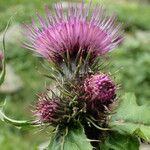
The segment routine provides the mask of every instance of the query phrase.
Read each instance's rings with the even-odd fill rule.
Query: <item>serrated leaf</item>
[[[113,131],[114,130],[117,131],[122,134],[128,134],[135,135],[147,141],[150,141],[150,103],[146,103],[146,104],[140,106],[137,104],[135,95],[131,93],[126,93],[122,98],[122,100],[116,111],[116,113],[111,116],[111,121],[110,119],[109,125]]]
[[[50,143],[48,147],[48,150],[91,150],[93,149],[88,139],[87,139],[85,134],[84,131],[83,127],[79,126],[77,127],[79,128],[70,128],[66,129],[65,133],[62,135],[58,132],[57,134],[52,136],[51,139]]]
[[[102,150],[139,150],[139,146],[140,146],[138,139],[132,136],[117,134],[119,133],[112,133],[106,140],[104,144],[100,146]]]

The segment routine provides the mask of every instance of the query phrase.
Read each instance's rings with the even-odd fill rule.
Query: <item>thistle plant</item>
[[[47,14],[45,18],[37,14],[38,20],[38,25],[33,20],[31,25],[26,25],[24,34],[26,38],[23,46],[31,50],[46,61],[50,67],[48,67],[49,73],[44,75],[52,81],[58,91],[51,89],[46,89],[44,93],[40,94],[38,99],[34,107],[33,113],[34,119],[30,121],[19,121],[10,119],[1,111],[1,119],[16,126],[24,127],[29,126],[39,127],[48,126],[53,126],[53,131],[50,135],[51,139],[47,148],[50,150],[68,150],[72,149],[77,150],[100,150],[98,149],[106,150],[110,149],[117,150],[125,149],[126,150],[137,150],[139,147],[140,138],[149,141],[150,137],[147,133],[144,124],[140,125],[141,122],[148,121],[136,116],[136,114],[132,112],[132,107],[127,105],[130,102],[132,106],[132,103],[135,99],[133,95],[128,93],[122,99],[118,93],[119,86],[110,72],[104,72],[101,68],[101,61],[105,59],[111,51],[123,41],[123,33],[122,26],[114,15],[109,16],[106,10],[103,6],[93,6],[91,3],[87,5],[83,2],[78,6],[74,4],[70,4],[68,9],[64,10],[61,3],[55,5],[54,11],[52,11],[46,6],[45,10]],[[137,106],[135,110],[139,113],[144,114],[143,110]],[[126,139],[130,139],[131,142],[126,142]],[[125,143],[124,147],[121,146]],[[135,119],[136,123],[133,121]]]

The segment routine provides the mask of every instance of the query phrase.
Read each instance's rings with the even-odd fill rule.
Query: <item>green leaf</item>
[[[2,70],[0,74],[0,86],[4,81],[6,72],[5,61],[5,57],[3,52],[3,57],[4,57],[2,61]]]
[[[139,150],[139,146],[140,146],[138,139],[134,137],[126,135],[122,135],[117,133],[112,133],[106,140],[104,144],[99,147],[103,150]]]
[[[109,125],[110,126],[112,130],[117,131],[122,134],[129,134],[137,136],[147,141],[150,141],[150,103],[146,103],[146,104],[140,106],[137,104],[135,95],[131,93],[127,93],[122,97],[122,101],[121,101],[119,106],[115,113],[112,115],[110,120]]]
[[[3,39],[3,55],[2,66],[2,70],[0,74],[0,86],[4,81],[6,72],[6,68],[5,55],[6,46],[5,43],[5,39],[6,33],[10,24],[11,20],[9,20],[7,24],[6,28],[4,32]]]
[[[83,126],[82,128],[80,124],[77,128],[75,127],[76,128],[71,127],[73,128],[66,128],[66,130],[63,134],[59,133],[59,132],[52,136],[51,139],[50,143],[48,147],[48,150],[92,150],[92,147],[88,139],[87,139],[85,134],[84,131]]]
[[[0,106],[0,120],[4,121],[4,122],[8,123],[17,127],[24,128],[29,128],[30,126],[30,128],[34,127],[38,127],[38,124],[37,123],[33,121],[23,120],[15,120],[8,117],[7,117],[3,111],[3,109],[6,103],[6,101],[5,101],[2,103],[1,101]]]

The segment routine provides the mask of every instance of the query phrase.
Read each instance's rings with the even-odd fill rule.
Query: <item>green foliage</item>
[[[12,119],[6,116],[4,112],[3,113],[4,110],[3,109],[6,103],[6,101],[2,102],[1,100],[0,107],[0,120],[4,121],[4,122],[8,123],[17,127],[24,128],[30,128],[38,126],[38,124],[36,124],[36,123],[32,121],[22,120],[21,121]]]
[[[1,0],[0,3],[0,20],[2,20],[4,21],[0,21],[0,31],[2,31],[5,27],[9,18],[13,16],[17,21],[23,23],[29,21],[27,22],[31,22],[31,19],[34,15],[35,17],[35,12],[43,12],[44,10],[44,4],[51,5],[53,1],[54,0],[43,0],[45,1],[37,0],[33,0],[29,2],[28,0],[10,0],[4,1],[6,0]]]
[[[150,20],[149,13],[150,15],[150,6],[142,1],[139,1],[139,2],[135,0],[130,1],[126,0],[123,0],[119,2],[114,0],[109,0],[105,1],[102,1],[102,4],[106,5],[114,12],[118,15],[120,21],[123,22],[124,25],[127,30],[133,30],[137,28],[139,28],[145,30],[149,30],[150,28],[149,24]],[[101,1],[99,0],[94,0],[95,3],[99,3]]]
[[[10,129],[7,127],[6,127],[6,123],[5,125],[1,123],[1,124],[0,128],[4,130],[0,130],[0,146],[2,150],[34,150],[34,143],[31,148],[31,146],[30,146],[29,142],[24,139],[21,134],[15,132],[15,133]],[[2,126],[2,125],[5,126],[6,128],[3,127]]]
[[[137,138],[127,135],[123,135],[116,133],[113,132],[106,140],[104,144],[100,146],[102,150],[139,150],[139,142]]]
[[[11,117],[19,119],[24,118],[29,118],[31,115],[31,110],[33,109],[31,106],[33,101],[38,97],[35,95],[45,87],[45,82],[44,78],[41,74],[42,71],[36,70],[38,65],[39,69],[42,64],[39,59],[33,56],[31,52],[26,50],[22,48],[20,44],[13,43],[7,43],[7,37],[6,39],[6,50],[5,54],[6,62],[7,63],[11,64],[17,75],[19,75],[23,81],[24,87],[18,93],[10,94],[12,95],[0,93],[0,103],[6,96],[9,98],[9,102],[5,110],[6,114]],[[22,23],[26,22],[31,23],[31,17],[35,16],[36,12],[44,12],[44,2],[51,6],[52,0],[43,1],[39,0],[34,0],[30,2],[27,0],[7,0],[9,1],[2,0],[0,3],[0,31],[4,30],[9,18],[13,16],[14,18],[14,23]],[[35,140],[35,131],[29,133],[29,130],[19,130],[19,133],[13,132],[14,130],[18,130],[5,125],[0,121],[1,126],[0,137],[0,147],[6,150],[10,149],[15,150],[20,149],[18,150],[34,149],[33,143],[37,143],[34,145],[39,145],[46,139],[45,132],[40,133],[41,136],[36,135],[37,138]],[[14,146],[17,145],[17,149],[16,146]]]
[[[66,128],[66,131],[62,133],[62,134],[58,132],[54,135],[51,138],[50,145],[49,143],[48,150],[92,150],[92,145],[91,147],[90,143],[86,137],[86,135],[85,135],[83,127],[82,128],[80,124],[79,126],[76,127]]]
[[[139,4],[135,2],[131,3],[129,2],[127,3],[123,3],[119,5],[115,6],[113,5],[112,7],[113,11],[115,7],[117,7],[116,12],[118,14],[119,18],[122,22],[126,22],[125,25],[125,27],[129,30],[136,28],[144,29],[145,30],[149,30],[150,28],[148,24],[149,21],[150,23],[150,18],[149,16],[150,10],[148,5],[143,5],[139,6]]]
[[[137,104],[135,95],[130,93],[128,93],[123,96],[118,108],[116,111],[116,113],[111,116],[111,119],[109,125],[110,126],[112,130],[117,131],[122,134],[129,135],[134,135],[143,139],[147,141],[150,141],[150,103],[147,103],[141,106],[140,106]]]
[[[148,46],[148,37],[145,41],[145,43],[143,43],[132,35],[133,36],[127,36],[125,41],[120,49],[118,49],[112,53],[111,66],[109,69],[112,70],[118,70],[118,72],[116,75],[118,80],[123,88],[124,91],[130,92],[134,92],[136,95],[138,99],[138,104],[143,104],[148,101],[148,99],[150,96],[149,87],[150,89],[150,83],[149,85],[150,79],[150,72],[149,68],[150,64],[149,54],[150,50]],[[146,36],[145,33],[147,32],[144,32],[143,34],[144,38]],[[147,45],[146,43],[147,41]]]

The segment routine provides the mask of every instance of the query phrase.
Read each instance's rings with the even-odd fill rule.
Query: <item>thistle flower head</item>
[[[116,92],[116,86],[113,81],[112,81],[108,75],[104,74],[96,74],[98,75],[93,75],[86,79],[85,78],[84,85],[84,89],[86,94],[91,100],[92,101],[100,101],[101,103],[105,103],[109,102],[114,99]]]
[[[122,40],[122,36],[121,25],[116,23],[116,17],[112,16],[108,16],[104,8],[100,6],[96,6],[95,8],[91,8],[91,4],[87,5],[83,3],[79,6],[70,4],[67,11],[63,9],[62,4],[56,4],[55,7],[54,13],[50,12],[46,6],[46,19],[38,15],[38,18],[40,25],[36,25],[33,20],[32,25],[27,25],[27,32],[25,32],[26,36],[28,37],[26,42],[25,47],[34,51],[39,54],[43,57],[54,61],[62,59],[64,55],[68,52],[71,57],[75,57],[78,52],[82,50],[82,53],[85,57],[90,52],[92,58],[100,56],[107,53],[120,44]]]
[[[37,120],[43,123],[54,123],[58,121],[59,117],[58,114],[60,113],[58,113],[61,108],[60,103],[60,101],[56,99],[51,99],[47,96],[49,95],[43,95],[45,96],[41,96],[40,95],[39,100],[36,106],[35,117],[36,115]]]

